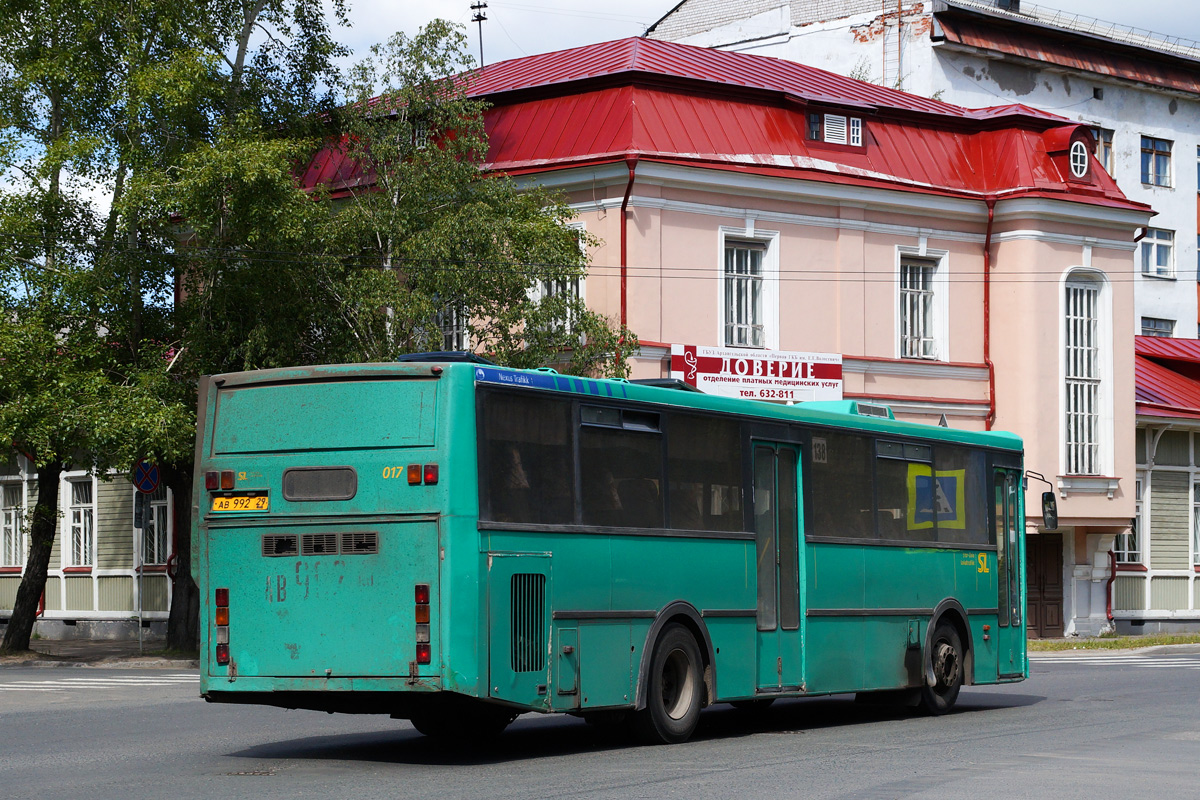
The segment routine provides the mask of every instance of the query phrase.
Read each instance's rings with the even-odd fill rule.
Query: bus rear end
[[[440,367],[427,365],[357,365],[239,373],[207,379],[201,387],[194,514],[196,579],[201,592],[202,694],[211,701],[262,703],[302,708],[406,714],[405,697],[439,690],[439,525],[446,500],[439,418]]]

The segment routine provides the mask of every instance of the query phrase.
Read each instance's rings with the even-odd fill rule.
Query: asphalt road
[[[761,715],[720,705],[705,711],[695,740],[674,747],[638,747],[604,737],[574,718],[527,715],[518,719],[490,751],[465,751],[437,747],[404,723],[389,719],[206,704],[198,698],[195,672],[171,670],[0,668],[0,798],[404,798],[690,798],[744,798],[1051,797],[1055,798],[1194,797],[1200,792],[1200,652],[1191,647],[1144,654],[1074,654],[1036,659],[1030,680],[1013,686],[965,688],[954,713],[938,719],[901,714],[836,697],[780,702]]]

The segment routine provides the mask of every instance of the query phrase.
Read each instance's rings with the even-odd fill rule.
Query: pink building
[[[1045,476],[1059,496],[1060,526],[1052,532],[1039,525],[1041,483],[1028,484],[1031,636],[1097,632],[1105,626],[1109,551],[1134,517],[1133,277],[1135,238],[1153,212],[1127,199],[1090,155],[1095,147],[1088,128],[1020,105],[973,110],[875,86],[788,61],[642,39],[628,39],[493,64],[476,76],[471,94],[488,99],[489,167],[566,193],[585,229],[601,240],[582,290],[589,305],[636,330],[644,346],[633,366],[634,378],[669,376],[671,344],[841,354],[844,397],[888,404],[899,418],[973,429],[1008,429],[1025,438],[1027,467]]]

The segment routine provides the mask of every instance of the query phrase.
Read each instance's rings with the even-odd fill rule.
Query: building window
[[[1145,336],[1168,337],[1172,337],[1174,334],[1175,320],[1146,317],[1141,317],[1141,335]]]
[[[807,127],[809,139],[831,143],[861,147],[863,143],[864,124],[862,119],[833,114],[810,113],[807,117]]]
[[[1173,231],[1162,229],[1148,228],[1146,234],[1141,241],[1141,252],[1142,274],[1160,277],[1174,277],[1174,266]]]
[[[759,348],[765,347],[764,307],[764,258],[767,248],[764,243],[743,241],[727,240],[725,246],[724,286],[725,302],[724,323],[725,327],[724,342],[725,346],[745,346]]]
[[[584,299],[584,280],[578,277],[560,280],[550,281],[540,281],[535,290],[535,296],[541,301],[553,298],[561,298],[565,303],[570,303],[577,299]],[[565,328],[568,334],[574,332],[576,325],[575,312],[568,307],[565,319]]]
[[[935,336],[934,283],[937,267],[935,262],[903,257],[900,266],[900,337],[901,357],[933,359],[938,358],[937,341]]]
[[[1098,163],[1111,175],[1113,170],[1113,130],[1097,127],[1092,127],[1091,131],[1096,142],[1095,157]]]
[[[23,520],[24,512],[22,500],[22,486],[18,483],[4,483],[0,489],[0,560],[0,567],[20,567],[24,565],[26,554],[23,541]]]
[[[1157,186],[1167,187],[1171,186],[1171,141],[1144,136],[1141,139],[1141,183]]]
[[[442,333],[442,351],[466,351],[470,349],[470,339],[469,330],[466,323],[466,315],[462,305],[452,304],[437,315],[437,323]]]
[[[1077,141],[1072,144],[1069,153],[1071,176],[1077,179],[1082,179],[1087,176],[1089,167],[1089,155],[1084,142]]]
[[[1069,282],[1066,286],[1065,352],[1066,370],[1066,392],[1065,415],[1066,437],[1066,475],[1094,475],[1100,473],[1100,395],[1101,381],[1099,343],[1099,303],[1100,287],[1092,282]]]
[[[166,486],[161,484],[147,499],[147,511],[144,521],[142,544],[142,565],[165,565],[170,552],[170,541],[169,506]]]
[[[1139,540],[1139,531],[1143,529],[1143,480],[1139,477],[1135,482],[1135,515],[1129,531],[1118,535],[1114,543],[1114,552],[1118,563],[1138,563],[1141,559]],[[1200,483],[1196,487],[1200,491]]]
[[[1194,483],[1193,490],[1193,544],[1192,548],[1193,552],[1193,564],[1200,564],[1200,483]]]
[[[92,566],[94,559],[94,520],[95,516],[93,486],[92,480],[88,479],[69,481],[71,503],[69,510],[71,537],[70,559],[69,566]]]

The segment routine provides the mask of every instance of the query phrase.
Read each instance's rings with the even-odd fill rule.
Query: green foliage
[[[145,202],[185,218],[189,240],[185,315],[188,340],[184,369],[193,374],[305,364],[389,360],[403,353],[444,349],[443,324],[453,317],[466,326],[473,346],[501,363],[530,368],[553,362],[570,372],[624,374],[637,337],[615,329],[563,288],[576,285],[587,269],[584,247],[595,242],[567,226],[574,214],[556,197],[482,170],[486,150],[482,104],[467,97],[463,71],[471,66],[461,30],[438,20],[412,39],[400,34],[377,48],[353,71],[352,102],[331,117],[324,140],[273,138],[244,116],[215,142],[186,155]],[[294,173],[321,147],[339,148],[358,164],[358,176],[326,192],[308,193],[298,188]]]

